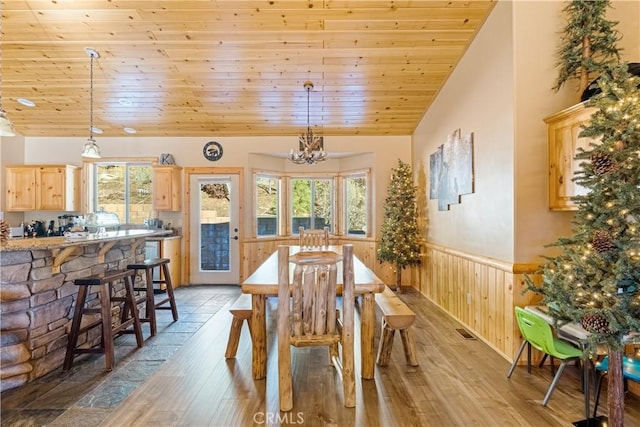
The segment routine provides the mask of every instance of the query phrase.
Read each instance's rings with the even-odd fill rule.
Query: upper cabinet
[[[6,167],[6,211],[26,211],[39,210],[62,211],[79,211],[79,170],[76,166],[64,165],[17,165]]]
[[[571,197],[585,193],[585,189],[577,184],[572,180],[575,174],[579,169],[581,160],[576,160],[575,156],[579,147],[587,149],[591,138],[578,138],[581,131],[581,127],[587,123],[596,109],[591,107],[588,108],[582,103],[571,107],[544,119],[547,125],[548,133],[549,207],[552,210],[565,211],[578,210]]]
[[[172,166],[162,165],[164,166],[153,166],[153,209],[157,211],[181,211],[181,177],[182,167],[170,165]]]

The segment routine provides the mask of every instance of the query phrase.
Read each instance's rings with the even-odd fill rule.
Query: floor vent
[[[471,339],[475,340],[477,338],[465,329],[461,328],[458,329],[455,330],[460,334],[460,335],[466,339]]]

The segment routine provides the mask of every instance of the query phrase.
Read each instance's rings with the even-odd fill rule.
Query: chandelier
[[[99,53],[95,50],[91,48],[86,48],[85,51],[89,55],[91,59],[90,68],[90,123],[89,130],[90,134],[88,140],[84,145],[82,151],[81,156],[87,158],[99,158],[101,157],[98,145],[93,137],[94,128],[93,125],[93,64],[94,60],[100,57]]]
[[[323,145],[323,137],[313,133],[309,123],[309,93],[314,87],[312,82],[308,81],[304,83],[304,87],[307,93],[307,130],[299,136],[299,151],[295,152],[292,148],[289,155],[289,160],[296,164],[313,164],[327,160]]]

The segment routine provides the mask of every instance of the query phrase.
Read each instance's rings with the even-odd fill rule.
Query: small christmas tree
[[[392,170],[392,175],[385,201],[384,214],[384,220],[381,230],[381,238],[377,253],[377,259],[381,262],[389,262],[394,264],[396,268],[396,288],[401,291],[401,277],[402,271],[405,267],[419,265],[420,261],[419,235],[417,222],[416,205],[416,188],[414,184],[410,165],[398,159],[398,166]]]
[[[561,40],[562,43],[558,53],[559,59],[558,63],[559,75],[554,89],[559,90],[566,81],[574,78],[580,80],[579,93],[583,92],[588,86],[591,80],[598,75],[604,66],[619,62],[619,53],[616,45],[620,38],[619,33],[614,29],[618,22],[606,20],[605,15],[607,10],[610,6],[610,0],[573,0],[562,10],[567,18],[567,24],[564,29]]]
[[[609,349],[608,400],[609,426],[623,426],[624,398],[622,371],[622,358],[627,338],[640,330],[640,91],[638,87],[640,79],[629,74],[627,63],[611,67],[607,67],[597,82],[602,92],[591,99],[587,105],[598,108],[587,125],[579,135],[598,140],[586,149],[579,149],[576,158],[584,160],[574,180],[588,190],[587,194],[573,198],[579,208],[573,220],[573,237],[560,239],[553,245],[562,248],[562,254],[548,259],[543,268],[543,284],[538,288],[529,280],[529,288],[543,294],[543,302],[548,306],[555,319],[581,323],[591,334],[591,344],[606,343]]]

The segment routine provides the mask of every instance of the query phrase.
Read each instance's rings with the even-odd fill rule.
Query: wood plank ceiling
[[[1,91],[2,105],[19,133],[28,136],[87,136],[89,127],[90,59],[84,48],[95,48],[102,56],[94,62],[94,126],[103,129],[103,136],[126,136],[123,127],[135,128],[138,136],[209,136],[296,135],[305,129],[307,120],[307,95],[303,86],[308,79],[316,86],[310,94],[310,122],[315,131],[325,135],[406,135],[412,132],[493,7],[494,1],[272,0],[2,0]],[[17,103],[19,98],[29,99],[37,105],[30,108]]]

